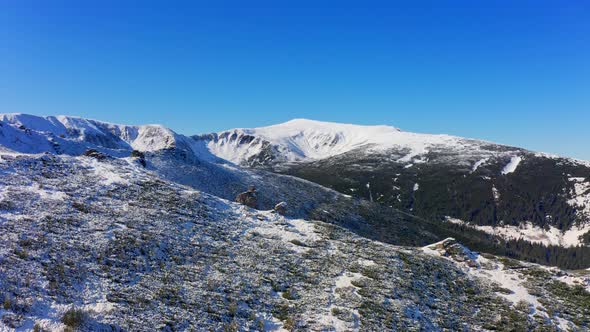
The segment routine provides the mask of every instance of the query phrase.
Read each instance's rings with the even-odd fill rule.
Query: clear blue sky
[[[299,118],[366,124],[390,124],[410,131],[452,134],[477,138],[590,160],[590,3],[586,1],[373,1],[189,1],[49,1],[5,0],[0,2],[0,112],[19,112],[46,115],[58,114],[75,115],[128,124],[161,123],[181,133],[200,133],[236,127],[261,126]]]

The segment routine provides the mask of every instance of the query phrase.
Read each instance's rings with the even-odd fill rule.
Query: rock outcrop
[[[108,156],[94,149],[89,149],[85,151],[83,155],[89,157],[94,158],[98,160],[105,160],[107,157]]]
[[[236,202],[247,206],[252,208],[256,208],[258,204],[258,198],[257,200],[256,190],[255,186],[249,186],[248,191],[240,193],[236,198]]]
[[[473,267],[478,267],[479,265],[477,261],[478,254],[470,250],[456,241],[454,238],[449,238],[431,245],[427,246],[428,249],[437,251],[443,256],[448,257],[452,259],[457,262],[465,262],[468,266]]]
[[[283,201],[275,205],[274,210],[277,213],[281,215],[285,215],[287,211],[287,203]]]

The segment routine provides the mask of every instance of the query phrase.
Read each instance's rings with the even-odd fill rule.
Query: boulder
[[[256,188],[253,186],[249,186],[249,187],[248,191],[238,194],[236,198],[236,202],[247,206],[252,208],[256,208],[257,206],[257,201]]]
[[[98,160],[103,160],[107,158],[107,155],[104,154],[94,149],[88,149],[82,154],[85,156],[97,159]]]
[[[275,205],[274,210],[276,212],[280,214],[281,215],[285,215],[287,210],[287,203],[283,201]]]
[[[479,263],[477,262],[477,258],[479,254],[470,250],[458,242],[453,238],[448,238],[444,240],[429,246],[427,248],[438,251],[442,256],[448,257],[452,259],[457,262],[463,262],[470,267],[475,268],[479,268]]]

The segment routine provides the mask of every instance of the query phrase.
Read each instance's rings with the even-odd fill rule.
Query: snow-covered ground
[[[390,245],[362,238],[334,225],[309,220],[286,218],[270,211],[253,210],[166,180],[129,159],[98,160],[88,157],[12,154],[13,159],[0,162],[0,275],[0,284],[7,297],[0,322],[0,329],[12,331],[11,325],[27,331],[35,326],[51,330],[63,330],[62,316],[74,309],[82,310],[85,327],[95,329],[123,328],[129,330],[145,330],[170,326],[177,330],[226,329],[237,328],[280,331],[304,325],[311,330],[383,330],[396,316],[394,325],[403,330],[430,329],[445,326],[457,329],[464,325],[475,327],[498,323],[495,317],[509,317],[512,309],[486,285],[501,276],[481,274],[472,280],[441,258],[421,255],[421,250]],[[475,316],[469,308],[484,301],[487,305]],[[503,324],[518,324],[506,319]]]
[[[105,330],[121,328],[132,330],[174,329],[178,330],[231,329],[283,331],[295,328],[327,331],[396,329],[401,330],[475,329],[503,323],[508,330],[520,322],[510,320],[520,300],[540,309],[550,321],[525,321],[530,329],[551,324],[565,328],[576,314],[586,315],[588,308],[576,308],[528,280],[500,259],[478,257],[473,263],[451,264],[433,249],[399,247],[363,238],[333,224],[281,216],[270,211],[252,210],[218,197],[232,198],[250,182],[261,188],[260,205],[272,207],[279,200],[289,201],[289,209],[300,211],[320,203],[333,202],[342,195],[315,184],[291,177],[243,169],[229,163],[207,164],[214,159],[202,141],[179,135],[159,125],[125,126],[72,117],[39,117],[20,114],[0,114],[0,289],[5,301],[0,313],[0,330],[29,330],[36,326],[50,330],[64,329],[63,316],[73,308],[84,311],[86,327]],[[296,120],[284,124],[242,132],[264,137],[293,160],[316,159],[357,149],[385,149],[395,146],[404,148],[400,158],[410,166],[422,164],[433,145],[440,144],[462,148],[475,143],[450,136],[405,133],[388,126],[357,126]],[[574,245],[586,227],[556,233],[552,228],[548,233],[527,224],[521,229],[492,230],[502,236],[520,236],[546,243]],[[552,279],[568,287],[587,284],[585,278],[551,269]],[[587,204],[588,184],[586,178],[571,178],[576,196],[573,205]],[[145,168],[129,154],[133,149],[152,153]],[[104,159],[79,155],[91,147],[107,154]],[[488,161],[478,157],[467,165],[475,171]],[[505,168],[514,171],[522,160],[513,155]],[[238,158],[248,158],[258,142],[242,153]],[[498,292],[493,284],[497,284],[513,293]],[[552,308],[542,301],[545,297],[556,303]],[[235,150],[226,146],[231,158]],[[417,181],[413,191],[422,190]],[[548,309],[560,312],[551,316]]]
[[[540,243],[546,245],[557,245],[567,247],[577,246],[583,244],[580,237],[590,231],[590,223],[582,226],[575,225],[566,231],[562,231],[550,225],[548,231],[529,222],[523,222],[520,226],[505,225],[498,227],[478,225],[466,223],[465,221],[454,218],[447,217],[446,221],[453,223],[465,225],[475,229],[507,239],[522,239],[534,243]]]
[[[492,262],[488,259],[476,253],[471,252],[466,248],[461,248],[469,255],[473,255],[474,261],[478,263],[473,266],[469,266],[460,262],[459,265],[464,267],[467,272],[472,275],[496,283],[502,287],[511,291],[510,293],[502,292],[497,293],[511,302],[516,305],[519,301],[524,301],[536,308],[541,306],[536,297],[531,295],[526,287],[523,285],[524,281],[516,271],[512,270],[506,269],[502,263],[496,262]],[[453,241],[453,239],[446,239],[442,241],[422,248],[426,253],[439,256],[446,257],[445,252],[439,248],[445,241]],[[449,260],[456,262],[451,256]]]
[[[163,177],[210,192],[218,194],[225,189],[214,183],[204,183],[203,177],[196,177],[195,173],[203,174],[203,168],[210,167],[206,171],[221,178],[229,178],[246,172],[227,163],[217,163],[219,157],[238,163],[258,155],[264,150],[274,151],[285,161],[299,161],[320,159],[356,150],[382,152],[397,146],[395,158],[408,169],[427,161],[426,155],[437,148],[465,151],[472,173],[501,156],[500,160],[507,160],[500,173],[506,175],[516,171],[524,158],[519,149],[493,151],[501,146],[496,145],[490,151],[483,147],[487,142],[471,140],[445,135],[433,135],[409,133],[390,126],[363,126],[298,119],[272,126],[249,129],[238,129],[218,134],[218,140],[201,140],[177,134],[161,125],[143,125],[137,126],[121,125],[69,116],[41,116],[12,114],[0,114],[0,149],[7,157],[14,153],[52,153],[78,156],[90,149],[96,149],[108,155],[119,158],[128,157],[132,150],[161,154],[165,151],[175,151],[178,155],[175,161],[163,158],[154,161],[152,165]],[[579,244],[579,235],[586,232],[590,223],[582,222],[562,234],[553,227],[547,231],[525,223],[520,227],[507,226],[503,229],[481,226],[482,230],[509,238],[523,237],[532,241],[548,244],[562,244],[570,246]],[[574,189],[568,192],[568,202],[577,212],[578,219],[590,221],[590,180],[583,177],[569,177]],[[498,190],[493,186],[494,199],[498,203],[501,198]],[[111,178],[103,181],[126,181],[122,179]],[[415,182],[414,191],[419,190],[419,183]],[[248,174],[247,178],[252,179],[256,175]],[[230,198],[230,193],[222,197]]]
[[[551,282],[562,282],[572,286],[580,286],[590,293],[590,277],[565,273],[555,268],[549,268],[535,264],[506,260],[502,261],[492,257],[486,258],[456,243],[454,239],[450,238],[422,248],[425,253],[435,256],[444,257],[463,269],[468,275],[490,283],[496,287],[496,293],[511,302],[513,306],[526,306],[530,319],[536,316],[553,321],[556,326],[565,331],[576,330],[576,326],[559,315],[555,315],[550,302],[542,301],[543,297],[535,289],[536,282],[541,286]]]
[[[235,326],[251,329],[263,328],[279,331],[299,324],[313,330],[352,330],[379,329],[387,322],[374,316],[378,307],[393,313],[406,311],[419,305],[422,317],[401,318],[399,323],[409,327],[429,326],[439,321],[487,320],[490,316],[474,318],[459,312],[461,319],[448,317],[448,310],[428,308],[420,303],[437,296],[439,288],[462,287],[459,271],[437,266],[438,262],[422,257],[411,251],[410,258],[416,264],[400,268],[399,248],[361,238],[334,225],[283,217],[269,211],[253,210],[159,178],[157,174],[125,159],[99,160],[88,157],[37,155],[18,155],[0,164],[0,216],[1,284],[7,298],[0,325],[2,329],[11,330],[10,325],[25,331],[34,327],[55,330],[66,328],[61,318],[73,309],[81,310],[85,326],[90,329],[124,328],[130,330],[145,330],[170,324],[176,329],[228,329]],[[444,297],[440,302],[450,306],[468,308],[467,304],[457,304],[469,297]],[[395,291],[398,295],[396,302],[387,303],[384,297]]]

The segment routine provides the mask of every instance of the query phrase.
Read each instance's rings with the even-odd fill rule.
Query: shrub
[[[235,320],[230,323],[225,325],[223,329],[224,332],[237,332],[239,329],[238,323]]]
[[[351,283],[354,287],[361,288],[368,286],[366,280],[360,279],[353,279],[352,281],[351,279]]]
[[[72,205],[73,208],[83,213],[89,213],[91,212],[90,208],[85,205],[84,203],[78,202],[73,202]]]
[[[9,211],[10,211],[15,209],[15,205],[13,202],[6,200],[1,200],[0,203],[0,210]]]
[[[272,313],[274,317],[282,321],[286,321],[289,316],[289,305],[286,303],[281,303],[277,305],[272,309]]]
[[[36,323],[33,328],[33,332],[45,332],[46,330],[41,327],[38,323]]]
[[[332,315],[337,316],[338,316],[344,313],[340,308],[335,307],[334,306],[331,310]]]
[[[285,299],[290,300],[295,300],[296,298],[296,294],[289,289],[287,289],[282,293],[282,297]]]
[[[380,273],[377,269],[368,267],[362,270],[361,273],[363,275],[366,277],[376,280],[379,280],[380,278]]]
[[[237,302],[233,301],[229,304],[228,308],[230,316],[236,316],[236,315],[238,311],[238,306]]]
[[[28,256],[28,252],[24,249],[15,249],[14,254],[21,259],[26,259]]]
[[[265,324],[263,320],[258,320],[257,326],[258,324],[258,328],[260,331],[264,331],[265,329]]]
[[[296,324],[294,319],[290,317],[283,322],[283,328],[289,331],[295,330],[294,329]]]
[[[145,154],[142,152],[137,150],[133,150],[130,155],[131,157],[138,158],[145,158]]]
[[[9,294],[6,294],[4,298],[3,304],[3,308],[6,310],[10,310],[12,306],[12,303],[11,298]]]
[[[29,238],[24,238],[26,239],[20,239],[18,242],[18,244],[22,247],[30,247],[32,246],[34,242],[33,240]]]
[[[61,320],[63,324],[64,324],[69,327],[74,329],[78,328],[82,326],[86,318],[86,314],[83,310],[79,309],[69,309],[69,310],[65,312]]]

